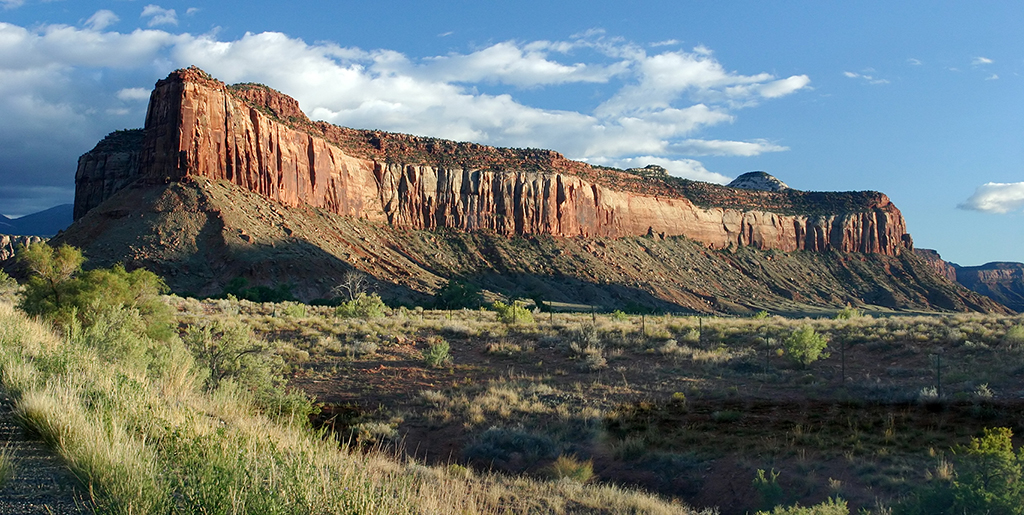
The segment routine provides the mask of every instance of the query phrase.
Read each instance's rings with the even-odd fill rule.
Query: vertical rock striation
[[[895,255],[912,246],[902,215],[886,196],[878,192],[815,193],[792,190],[752,191],[681,180],[662,175],[644,176],[588,166],[549,151],[494,148],[465,143],[342,128],[308,120],[294,99],[260,85],[227,86],[195,68],[175,71],[158,83],[152,94],[144,131],[134,152],[124,150],[123,145],[101,145],[80,159],[76,183],[75,219],[133,180],[164,182],[204,178],[227,181],[290,207],[311,206],[339,214],[418,229],[486,230],[503,235],[549,235],[563,237],[685,236],[715,248],[746,244],[762,249],[861,252]]]

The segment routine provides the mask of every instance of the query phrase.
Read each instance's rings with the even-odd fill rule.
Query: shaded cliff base
[[[93,267],[123,262],[130,268],[143,266],[163,276],[177,294],[218,295],[233,278],[244,277],[250,285],[291,285],[293,294],[304,301],[327,297],[348,270],[362,270],[375,278],[377,291],[392,302],[421,306],[450,278],[464,279],[496,294],[615,309],[638,307],[674,312],[747,313],[763,309],[778,313],[816,313],[850,304],[889,310],[1006,312],[1002,306],[936,276],[926,264],[911,253],[895,256],[856,253],[760,251],[746,247],[714,251],[685,238],[644,237],[611,239],[501,237],[494,234],[405,230],[308,208],[287,208],[225,182],[199,180],[157,185],[135,183],[90,212],[53,241],[83,248]]]

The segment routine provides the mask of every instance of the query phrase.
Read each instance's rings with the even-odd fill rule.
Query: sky
[[[885,192],[902,211],[917,247],[937,249],[945,259],[967,266],[994,261],[1024,261],[1024,30],[1024,2],[1014,1],[648,1],[351,1],[317,2],[0,0],[0,214],[19,216],[73,201],[76,159],[110,131],[142,126],[151,87],[174,69],[195,65],[227,83],[262,82],[295,98],[309,117],[349,127],[388,130],[499,146],[551,148],[573,159],[622,168],[658,164],[681,177],[724,184],[747,171],[763,170],[800,190],[833,191],[871,190]]]

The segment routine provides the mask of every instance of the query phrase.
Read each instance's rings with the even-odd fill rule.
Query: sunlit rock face
[[[549,235],[559,237],[685,236],[715,249],[744,244],[762,249],[861,252],[896,255],[912,245],[901,213],[884,194],[876,192],[804,192],[791,189],[763,171],[742,175],[730,187],[673,178],[652,167],[630,171],[593,167],[548,150],[499,148],[384,132],[349,129],[307,119],[294,99],[264,86],[248,84],[228,86],[195,67],[176,71],[157,83],[151,97],[144,131],[102,143],[80,159],[76,183],[75,219],[135,180],[157,183],[206,179],[227,181],[291,208],[306,206],[404,228],[491,231],[501,235]]]
[[[780,180],[773,176],[763,171],[756,171],[743,174],[728,184],[729,187],[754,190],[778,192],[790,189],[790,187]]]

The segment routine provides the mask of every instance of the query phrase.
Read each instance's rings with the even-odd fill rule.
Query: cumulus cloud
[[[732,141],[703,137],[716,126],[733,122],[741,110],[809,88],[810,79],[804,75],[780,77],[770,73],[743,73],[728,70],[707,47],[656,50],[591,31],[560,41],[502,41],[469,52],[432,56],[413,56],[387,49],[368,50],[325,42],[310,43],[279,33],[247,33],[237,39],[221,40],[216,33],[197,35],[145,28],[126,33],[105,30],[117,18],[98,13],[81,27],[45,25],[29,29],[0,21],[0,127],[0,170],[64,170],[50,173],[18,173],[17,177],[58,184],[70,183],[77,155],[89,149],[105,133],[122,127],[134,116],[141,125],[150,88],[138,86],[158,79],[174,68],[197,65],[225,82],[261,82],[295,97],[311,118],[356,128],[374,128],[503,146],[551,148],[573,158],[614,166],[660,164],[681,177],[727,183],[728,178],[706,170],[693,156],[751,156],[788,149],[764,139]],[[518,92],[556,86],[603,92],[589,107],[572,110],[534,106],[517,99]],[[148,4],[141,17],[151,26],[177,23],[175,11]],[[36,151],[56,160],[44,168],[29,162]],[[65,127],[64,136],[53,136],[53,127]],[[47,151],[28,147],[49,144]]]
[[[973,59],[971,64],[976,66],[981,65],[993,64],[994,62],[992,59],[980,56]]]
[[[150,18],[148,22],[148,27],[154,27],[160,25],[178,25],[177,12],[173,9],[164,9],[157,5],[151,4],[144,7],[140,17],[143,18]]]
[[[987,183],[977,188],[973,195],[957,207],[961,209],[1003,214],[1024,209],[1024,182],[1016,183]]]
[[[914,58],[907,58],[907,63],[914,66],[919,66],[923,64],[921,60]]]
[[[125,88],[118,91],[116,95],[119,99],[126,101],[134,101],[149,100],[150,96],[150,90],[145,88]]]
[[[708,171],[700,161],[689,159],[668,159],[663,157],[649,156],[639,156],[630,158],[610,159],[597,159],[589,160],[590,164],[608,166],[622,169],[635,168],[642,168],[651,164],[662,166],[671,175],[688,179],[721,184],[728,184],[733,179],[714,172]]]
[[[24,0],[0,0],[0,4],[2,4],[5,10],[13,9],[19,7],[24,4]]]

